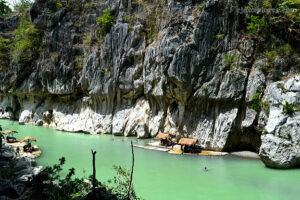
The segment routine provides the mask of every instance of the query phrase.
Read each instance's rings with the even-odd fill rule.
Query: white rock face
[[[136,134],[138,139],[139,138],[148,138],[149,136],[149,132],[148,128],[149,129],[147,124],[145,122],[141,122],[138,124],[137,125],[134,131]]]
[[[260,67],[265,65],[267,64],[267,60],[265,59],[261,59],[263,60],[257,60],[254,64],[254,68],[252,68],[252,69],[249,76],[248,81],[246,93],[246,101],[249,102],[250,102],[252,98],[258,90],[258,88],[262,86],[264,84],[265,80],[265,76],[262,71],[259,70]]]
[[[150,108],[148,102],[143,99],[141,99],[137,101],[136,105],[131,111],[127,118],[125,118],[125,122],[126,120],[127,122],[124,132],[124,135],[127,136],[137,136],[140,138],[144,138],[149,136],[148,134],[149,132],[147,122],[148,124],[149,118],[149,114]],[[145,127],[145,131],[144,129]]]
[[[13,113],[9,111],[7,112],[3,111],[3,113],[1,110],[0,114],[0,118],[3,119],[13,119],[14,115]]]
[[[31,122],[32,117],[33,113],[32,112],[28,110],[24,110],[21,114],[19,119],[19,123],[22,124]]]
[[[242,122],[242,126],[243,128],[247,127],[246,128],[251,126],[253,123],[256,117],[257,113],[254,109],[247,108],[246,112],[246,116],[244,120]]]
[[[0,118],[3,119],[13,119],[14,117],[14,115],[12,111],[13,110],[15,105],[14,106],[13,98],[10,96],[4,96],[1,98],[0,105]]]
[[[59,10],[53,15],[56,20],[48,20],[47,1],[36,1],[31,9],[32,17],[38,27],[45,27],[40,39],[49,43],[31,65],[21,69],[11,63],[12,70],[1,70],[0,75],[0,117],[18,119],[20,123],[28,123],[49,126],[62,130],[74,132],[80,131],[95,134],[109,134],[129,136],[136,136],[140,138],[153,137],[160,132],[167,132],[177,135],[198,139],[198,143],[204,148],[215,150],[256,150],[260,143],[260,128],[265,128],[267,132],[277,135],[287,134],[288,129],[296,130],[295,122],[299,118],[282,114],[282,105],[285,101],[294,104],[299,92],[299,76],[282,82],[288,92],[283,91],[271,82],[300,72],[296,67],[285,58],[277,56],[272,65],[275,71],[266,73],[266,66],[270,64],[267,58],[262,58],[264,51],[262,41],[249,39],[243,35],[241,29],[245,22],[236,11],[240,6],[240,1],[208,0],[204,9],[200,13],[197,1],[163,1],[162,11],[165,15],[164,20],[157,20],[157,26],[161,27],[156,37],[150,38],[145,35],[146,24],[136,20],[131,24],[125,23],[124,17],[132,1],[106,1],[107,3],[95,5],[95,11],[103,10],[107,6],[111,7],[117,19],[103,40],[102,44],[91,50],[84,42],[87,30],[94,30],[97,26],[97,12],[86,15],[78,27],[78,13],[71,11],[66,13]],[[266,94],[263,100],[270,103],[270,113],[250,110],[251,99],[257,93]],[[1,35],[11,35],[12,30],[5,28],[0,30]],[[141,5],[136,11],[144,13],[146,19],[148,14]],[[298,59],[298,53],[294,50],[291,57]],[[276,43],[285,42],[274,35]],[[292,138],[299,133],[291,131]],[[83,58],[81,68],[78,58]],[[148,4],[154,7],[154,2]]]
[[[215,127],[213,137],[212,148],[220,150],[225,146],[229,133],[230,133],[232,124],[235,119],[237,115],[238,109],[234,109],[225,113],[221,113],[218,117],[215,123]]]
[[[268,86],[265,93],[264,99],[268,99],[270,106],[270,112],[265,129],[268,134],[261,137],[262,143],[260,150],[260,155],[263,161],[267,166],[275,168],[290,168],[300,166],[300,112],[298,111],[291,114],[285,114],[283,111],[283,105],[287,102],[295,107],[300,107],[300,76],[296,76],[296,77],[288,79],[287,81],[274,83]],[[286,91],[281,88],[279,88],[278,84],[282,84]]]

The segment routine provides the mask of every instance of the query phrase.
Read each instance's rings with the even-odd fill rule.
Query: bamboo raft
[[[163,152],[167,152],[171,154],[174,154],[181,155],[181,150],[179,149],[170,149],[170,147],[166,147],[160,146],[161,147],[155,146],[147,146],[134,144],[133,146],[139,148],[150,150],[160,151]],[[215,156],[221,156],[228,155],[228,153],[227,152],[223,152],[207,151],[203,151],[200,153],[184,153],[184,155],[198,155]]]
[[[183,153],[183,155],[198,155],[213,156],[221,156],[228,155],[228,153],[226,152],[221,152],[211,151],[207,151],[203,150],[203,151],[200,152],[202,153]],[[174,150],[171,150],[167,153],[173,154],[181,155],[179,154],[181,154],[181,150],[179,149],[172,149]]]
[[[134,144],[133,146],[139,148],[150,150],[162,151],[163,152],[168,152],[170,149],[160,147],[150,146],[146,146]]]

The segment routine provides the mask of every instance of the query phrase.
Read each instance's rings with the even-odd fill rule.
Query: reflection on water
[[[135,148],[135,162],[134,183],[138,194],[148,200],[163,200],[202,199],[206,200],[221,199],[225,199],[274,200],[299,199],[300,193],[299,187],[300,181],[300,170],[273,170],[264,167],[263,163],[258,160],[246,159],[238,158],[230,156],[220,157],[172,155],[165,153]],[[92,162],[91,149],[96,150],[97,178],[102,181],[112,178],[114,174],[112,167],[114,165],[131,166],[131,160],[130,141],[142,144],[148,142],[145,140],[137,140],[133,138],[116,137],[109,135],[93,135],[69,133],[54,130],[50,128],[27,125],[20,125],[15,122],[5,120],[1,120],[0,122],[4,129],[13,129],[19,131],[17,138],[20,139],[27,135],[37,138],[37,144],[43,152],[41,157],[36,162],[41,165],[52,165],[58,162],[59,157],[66,156],[66,169],[73,167],[76,169],[76,175],[81,177],[90,175],[92,171]],[[204,167],[209,168],[208,172],[203,171]]]

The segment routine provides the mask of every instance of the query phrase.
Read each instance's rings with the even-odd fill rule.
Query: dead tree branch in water
[[[133,173],[134,167],[134,155],[133,144],[131,140],[132,157],[132,166],[130,178],[129,186],[128,190],[127,199],[130,200],[130,194],[132,182]]]
[[[93,158],[93,162],[92,160],[93,164],[93,176],[92,185],[93,183],[92,187],[94,188],[92,188],[93,192],[93,196],[94,200],[96,197],[96,193],[95,189],[96,185],[96,174],[95,159],[96,151],[91,150]]]

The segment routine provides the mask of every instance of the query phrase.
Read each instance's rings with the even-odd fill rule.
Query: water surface
[[[295,200],[300,198],[300,169],[288,170],[275,170],[266,168],[260,160],[245,159],[229,156],[221,157],[191,156],[171,155],[163,152],[159,152],[135,148],[135,160],[134,185],[138,195],[148,200],[181,200],[185,199],[196,200],[242,200],[257,200],[261,199],[266,200]],[[117,165],[127,166],[128,170],[131,166],[131,155],[130,142],[132,139],[134,143],[146,143],[142,140],[137,141],[133,138],[116,137],[109,135],[90,135],[79,133],[68,133],[45,127],[39,127],[31,125],[20,125],[16,122],[5,120],[0,120],[3,129],[11,129],[16,130],[20,133],[15,135],[19,140],[26,136],[31,136],[37,139],[37,145],[42,149],[42,156],[37,159],[37,164],[45,166],[57,163],[59,158],[63,156],[66,158],[66,169],[74,167],[78,177],[89,176],[92,171],[92,162],[91,149],[96,150],[97,178],[101,181],[105,181],[111,178],[115,175],[112,166]],[[208,168],[208,172],[203,171],[204,166]]]

